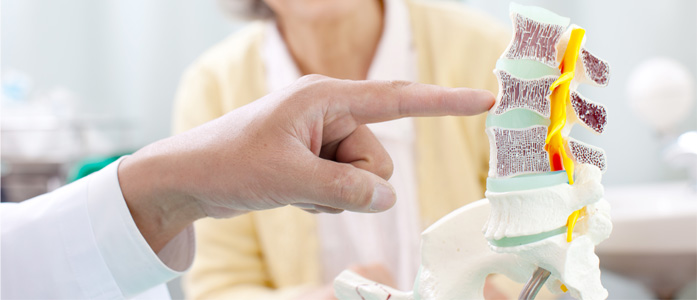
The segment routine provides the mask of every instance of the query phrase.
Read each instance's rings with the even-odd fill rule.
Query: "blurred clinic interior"
[[[147,0],[92,1],[84,0],[1,0],[1,141],[2,201],[18,202],[55,189],[149,143],[172,134],[175,94],[185,71],[205,51],[247,25],[251,21],[231,18],[221,9],[221,1]],[[611,64],[610,84],[603,88],[584,86],[578,88],[585,96],[606,106],[608,111],[608,126],[603,136],[576,129],[572,132],[575,138],[604,149],[608,158],[608,170],[603,176],[605,198],[611,203],[614,229],[611,237],[596,248],[607,283],[611,299],[695,299],[697,295],[697,95],[697,1],[677,0],[591,1],[517,0],[519,4],[540,6],[567,17],[586,29],[587,47]],[[506,28],[510,28],[509,1],[471,0],[453,1],[490,15]],[[173,298],[184,298],[179,281],[169,284]],[[252,0],[239,0],[240,6]]]

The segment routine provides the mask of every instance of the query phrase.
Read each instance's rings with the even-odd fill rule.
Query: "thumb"
[[[378,212],[386,210],[392,207],[396,200],[395,190],[387,181],[375,174],[346,163],[341,163],[314,157],[311,163],[305,164],[305,168],[310,168],[309,172],[303,172],[298,174],[312,174],[304,188],[309,194],[303,196],[306,202],[339,209],[361,212]]]

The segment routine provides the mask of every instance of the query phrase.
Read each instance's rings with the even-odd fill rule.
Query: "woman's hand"
[[[391,287],[396,288],[396,283],[393,276],[384,264],[378,263],[374,263],[370,264],[363,264],[351,266],[347,269],[352,271],[366,279]],[[321,287],[310,291],[301,295],[296,299],[311,300],[336,300],[333,284],[333,282]]]
[[[397,288],[395,279],[392,274],[383,263],[374,263],[370,264],[355,265],[348,268],[348,270],[352,271],[361,276],[372,281],[394,288]]]

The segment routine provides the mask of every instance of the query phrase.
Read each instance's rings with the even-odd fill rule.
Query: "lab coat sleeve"
[[[157,298],[169,298],[167,290],[160,285],[178,276],[190,266],[194,253],[194,241],[193,228],[189,227],[168,243],[159,254],[154,253],[138,230],[131,216],[120,189],[117,172],[119,160],[100,171],[57,190],[20,203],[4,203],[0,205],[1,232],[0,257],[0,297],[4,299],[31,298],[111,299],[132,298],[144,293]]]

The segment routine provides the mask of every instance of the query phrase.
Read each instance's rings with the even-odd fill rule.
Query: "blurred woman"
[[[407,119],[372,125],[361,130],[358,139],[378,139],[394,161],[394,170],[368,170],[389,179],[397,194],[397,205],[387,212],[373,215],[348,214],[309,214],[296,207],[286,207],[269,211],[255,212],[229,220],[204,220],[195,225],[199,243],[195,263],[184,284],[187,297],[194,298],[250,299],[333,299],[332,280],[342,270],[350,268],[370,279],[406,290],[411,289],[419,266],[419,235],[422,230],[452,210],[483,197],[488,166],[488,143],[484,131],[484,116],[468,118],[455,117]],[[455,3],[393,0],[251,0],[247,1],[225,0],[221,3],[226,8],[256,20],[206,52],[192,65],[183,78],[177,97],[174,118],[175,133],[187,130],[288,85],[304,74],[320,74],[343,79],[407,80],[453,87],[479,88],[497,92],[497,82],[492,73],[496,60],[509,41],[507,31],[488,17]],[[360,160],[366,161],[390,158],[376,153],[374,157],[362,157],[354,166],[361,168]]]

